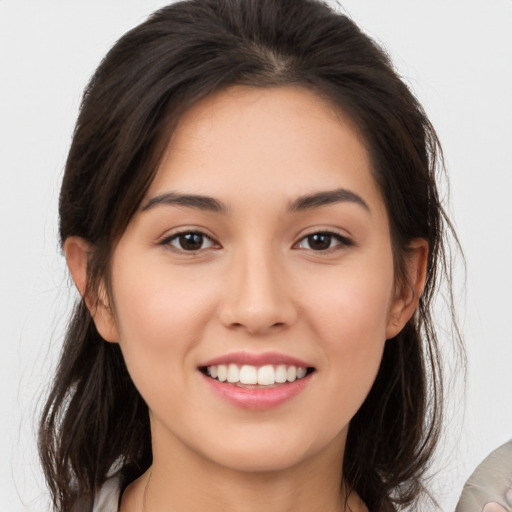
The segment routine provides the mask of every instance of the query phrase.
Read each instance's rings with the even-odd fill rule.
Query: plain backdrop
[[[452,512],[463,483],[476,465],[492,449],[512,437],[512,335],[511,331],[512,291],[512,0],[345,0],[342,6],[363,29],[387,48],[401,74],[424,105],[443,143],[451,186],[449,207],[467,259],[467,279],[464,285],[461,261],[455,259],[457,302],[469,359],[466,394],[461,393],[462,367],[446,347],[445,360],[456,381],[448,393],[449,416],[441,450],[435,464],[432,485],[444,510]],[[167,1],[149,0],[0,0],[0,449],[0,512],[48,511],[47,495],[36,457],[35,418],[59,352],[65,318],[76,295],[66,274],[57,239],[57,205],[59,184],[83,87],[107,50],[125,32]],[[465,296],[458,293],[465,287]]]

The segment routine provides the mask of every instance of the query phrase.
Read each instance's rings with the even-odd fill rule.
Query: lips
[[[234,353],[207,361],[199,368],[209,386],[217,395],[238,407],[256,409],[265,409],[278,406],[295,396],[305,388],[315,370],[313,366],[299,359],[276,353],[257,354],[241,353]]]

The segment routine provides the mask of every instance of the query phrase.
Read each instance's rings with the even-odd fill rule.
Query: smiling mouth
[[[304,378],[316,370],[312,367],[305,367],[281,364],[277,365],[265,365],[261,366],[229,364],[221,364],[217,365],[205,366],[198,368],[202,373],[208,377],[216,381],[244,388],[268,388],[280,386],[287,383],[291,383]]]

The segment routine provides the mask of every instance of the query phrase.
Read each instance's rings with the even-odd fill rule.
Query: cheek
[[[191,355],[195,346],[200,342],[202,331],[214,308],[214,293],[203,282],[202,286],[190,279],[190,273],[187,279],[157,265],[147,269],[137,264],[135,259],[126,264],[119,264],[113,277],[113,293],[116,307],[119,343],[130,374],[140,392],[150,402],[151,386],[156,386],[160,389],[183,384],[183,369],[188,367],[192,368]]]
[[[329,351],[335,352],[355,349],[363,352],[374,344],[380,344],[384,341],[394,287],[393,282],[392,271],[371,272],[371,267],[367,267],[363,272],[347,272],[346,275],[332,276],[327,275],[323,283],[317,281],[314,287],[315,293],[309,295],[307,310],[311,311],[312,321],[317,329],[321,332],[320,337],[329,347]]]
[[[208,281],[189,273],[171,272],[169,268],[155,265],[148,269],[134,261],[126,265],[119,265],[113,279],[114,298],[116,306],[121,342],[126,343],[130,340],[154,349],[179,346],[179,341],[186,332],[193,333],[204,312],[212,307],[212,294],[207,285]]]
[[[373,383],[379,368],[386,339],[386,333],[393,286],[392,263],[387,273],[383,268],[367,266],[365,272],[352,272],[336,279],[332,279],[324,281],[323,292],[313,295],[309,303],[310,323],[315,330],[314,335],[323,349],[330,398],[326,403],[336,404],[332,411],[344,411],[345,415],[337,420],[348,422],[365,399]]]

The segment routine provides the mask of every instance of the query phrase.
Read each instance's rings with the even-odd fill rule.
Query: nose
[[[253,335],[258,335],[285,329],[294,323],[298,317],[297,308],[294,301],[293,284],[288,279],[282,266],[273,255],[254,251],[247,251],[243,254],[239,254],[231,263],[222,300],[219,311],[220,320],[227,328],[243,330]]]

